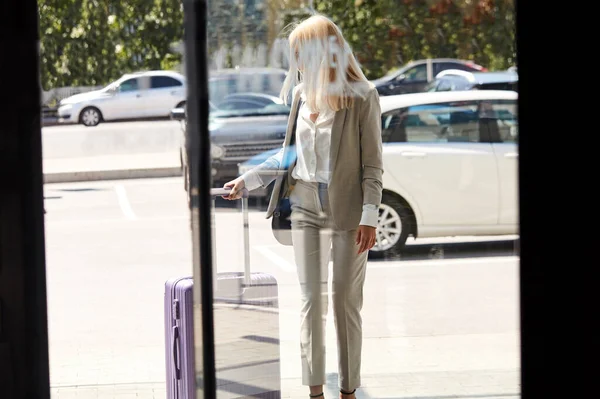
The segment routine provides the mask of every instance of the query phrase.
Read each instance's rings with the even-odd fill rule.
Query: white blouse
[[[312,114],[304,102],[300,108],[297,121],[296,132],[296,155],[297,153],[296,165],[292,173],[292,177],[297,180],[302,180],[308,182],[316,182],[329,184],[330,175],[329,166],[331,135],[331,131],[335,115],[334,111],[321,112],[314,123],[309,116]]]
[[[294,179],[299,180],[329,184],[330,178],[330,162],[331,132],[335,115],[335,111],[320,112],[315,122],[310,119],[310,111],[304,101],[299,110],[296,128],[296,165],[291,175]],[[360,224],[373,227],[377,227],[379,212],[378,207],[373,204],[364,204]],[[246,188],[251,191],[264,185],[259,173],[251,169],[242,176]],[[278,167],[282,163],[283,148],[280,152],[267,161],[272,166]],[[301,98],[304,100],[304,93]]]

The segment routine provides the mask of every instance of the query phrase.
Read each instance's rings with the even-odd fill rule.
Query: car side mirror
[[[405,74],[401,74],[397,76],[395,80],[398,82],[404,81],[406,79],[406,75]]]

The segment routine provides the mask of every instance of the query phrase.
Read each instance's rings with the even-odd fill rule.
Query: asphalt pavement
[[[51,380],[52,398],[165,398],[165,362],[163,308],[164,283],[169,277],[192,274],[192,250],[188,211],[181,177],[52,184],[45,184],[47,271]],[[397,259],[369,262],[363,311],[363,388],[357,393],[360,398],[464,398],[519,398],[518,238],[512,237],[464,237],[410,241],[405,256]],[[250,213],[251,269],[274,274],[279,284],[279,335],[283,397],[304,398],[308,394],[300,382],[299,321],[299,290],[291,248],[279,245],[273,237],[263,211],[255,207]],[[218,272],[243,271],[242,218],[234,204],[219,201],[215,216],[216,262]],[[336,398],[337,366],[333,322],[329,316],[327,335],[327,397]],[[228,354],[226,345],[220,347],[221,356]],[[231,397],[232,393],[223,391],[218,397]]]

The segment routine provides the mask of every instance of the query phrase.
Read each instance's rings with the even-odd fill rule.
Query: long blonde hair
[[[337,111],[343,108],[352,108],[354,96],[363,97],[364,90],[360,89],[368,81],[361,69],[342,33],[338,26],[326,16],[316,14],[306,19],[297,25],[291,32],[288,38],[290,49],[290,67],[281,91],[281,97],[286,104],[291,89],[301,83],[305,98],[306,104],[312,112],[319,112],[327,110]]]

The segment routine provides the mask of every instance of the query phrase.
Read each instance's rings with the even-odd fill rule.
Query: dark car
[[[233,94],[252,93],[260,93],[274,96],[278,96],[287,74],[287,70],[279,68],[261,67],[247,67],[243,68],[232,68],[215,70],[209,71],[209,95],[214,104],[218,104],[224,101],[226,97]]]
[[[434,80],[437,75],[444,70],[453,69],[461,70],[471,72],[484,72],[488,69],[470,61],[448,58],[438,58],[434,59],[425,59],[412,62],[407,64],[401,68],[396,70],[381,78],[372,80],[376,87],[380,96],[422,92],[428,83]]]
[[[271,104],[261,108],[230,110],[219,110],[212,112],[209,117],[209,130],[211,138],[211,149],[213,186],[219,187],[239,176],[238,165],[253,157],[270,150],[280,148],[285,137],[290,107],[283,104]],[[184,186],[187,192],[189,185],[189,139],[185,111],[181,109],[174,109],[171,113],[171,118],[182,121],[182,138],[180,148],[181,167],[184,175]],[[251,191],[253,196],[268,196],[268,191],[264,189]]]
[[[224,97],[222,101],[215,105],[217,109],[227,111],[245,109],[249,109],[262,108],[268,105],[279,104],[283,104],[283,101],[277,96],[271,94],[261,93],[234,93]]]
[[[457,70],[447,70],[440,73],[425,89],[425,91],[434,92],[464,90],[509,90],[518,92],[518,74],[513,71],[487,72],[482,72],[476,73]]]

